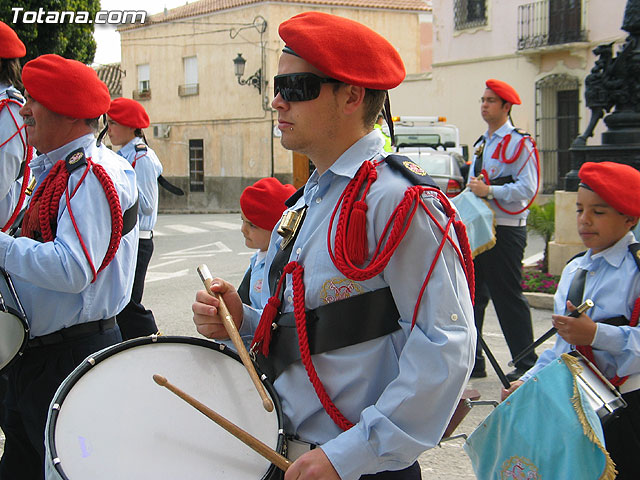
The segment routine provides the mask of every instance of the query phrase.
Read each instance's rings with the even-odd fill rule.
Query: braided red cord
[[[120,243],[123,225],[122,212],[118,195],[113,182],[103,167],[87,158],[87,165],[80,180],[71,194],[67,190],[66,201],[70,217],[82,248],[93,273],[93,283],[98,275],[114,258]],[[71,209],[70,201],[91,169],[102,186],[109,205],[111,216],[111,232],[110,241],[105,256],[99,269],[96,270],[82,238]],[[65,160],[60,160],[52,168],[34,194],[25,216],[23,224],[22,235],[33,238],[38,226],[44,242],[53,241],[55,237],[55,228],[60,200],[67,187],[69,176]]]
[[[332,401],[318,376],[312,361],[310,352],[307,332],[305,306],[305,295],[303,279],[303,275],[304,271],[302,265],[294,261],[289,263],[284,269],[283,276],[291,272],[294,297],[294,315],[299,341],[299,346],[301,355],[301,359],[308,376],[323,407],[335,424],[343,430],[349,430],[354,424],[345,418]]]

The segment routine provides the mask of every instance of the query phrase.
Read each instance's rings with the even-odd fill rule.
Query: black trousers
[[[618,471],[617,480],[635,480],[640,479],[640,460],[639,456],[640,448],[640,389],[623,395],[628,407],[618,410],[619,416],[605,424],[604,431],[606,448],[615,464]]]
[[[526,244],[526,227],[496,226],[496,245],[491,249],[479,255],[474,259],[475,275],[475,295],[474,314],[477,330],[481,335],[484,320],[485,310],[491,298],[503,333],[511,354],[512,358],[522,351],[533,342],[533,330],[529,305],[523,294],[521,285],[522,275],[522,261]],[[518,369],[527,370],[534,365],[537,357],[534,351],[515,364]],[[478,343],[476,361],[483,360],[482,351]]]
[[[44,445],[46,421],[50,403],[58,387],[71,372],[89,355],[108,346],[118,343],[121,339],[118,327],[101,332],[73,339],[55,345],[31,348],[27,347],[23,355],[11,367],[7,373],[7,390],[4,397],[2,426],[5,436],[5,443],[3,455],[0,461],[0,480],[40,480],[44,478],[45,449]]]
[[[386,471],[368,475],[364,475],[360,477],[360,480],[421,480],[421,470],[419,465],[417,461],[409,467],[405,469],[397,471]]]
[[[120,313],[115,317],[120,328],[123,340],[147,336],[158,332],[158,330],[153,313],[142,305],[142,300],[145,280],[147,269],[153,253],[154,247],[152,239],[140,239],[139,243],[133,287],[130,301]]]

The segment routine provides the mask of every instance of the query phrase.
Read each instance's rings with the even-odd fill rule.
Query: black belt
[[[324,305],[314,310],[306,310],[306,322],[310,354],[312,355],[343,348],[387,335],[399,329],[399,313],[389,287],[376,290]],[[275,380],[286,367],[301,358],[298,342],[298,336],[293,312],[283,314],[276,320],[277,326],[272,334],[269,357],[257,356],[258,365],[271,381]]]
[[[28,347],[41,347],[55,345],[72,339],[106,331],[115,327],[116,323],[115,317],[79,324],[59,330],[53,333],[31,339],[27,343]]]

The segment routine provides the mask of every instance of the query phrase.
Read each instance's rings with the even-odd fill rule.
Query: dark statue
[[[577,190],[578,182],[577,172],[584,161],[615,161],[628,164],[640,169],[640,0],[628,0],[625,9],[622,29],[629,34],[615,56],[613,54],[613,43],[600,45],[592,51],[598,57],[592,69],[585,79],[585,104],[591,111],[590,121],[584,132],[575,139],[570,150],[572,157],[572,169],[565,178],[565,189],[572,191]],[[594,128],[602,117],[608,129],[602,135],[602,145],[586,146],[587,139],[593,135]]]

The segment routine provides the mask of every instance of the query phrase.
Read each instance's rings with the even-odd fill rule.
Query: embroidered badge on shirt
[[[257,280],[254,286],[254,291],[259,293],[262,292],[263,281],[264,280],[261,279]]]
[[[362,286],[346,278],[335,278],[325,281],[322,287],[320,296],[323,302],[326,304],[345,299],[364,292]]]
[[[415,163],[411,161],[404,161],[403,164],[407,169],[416,174],[422,176],[426,176],[427,172],[423,170],[420,166]]]

